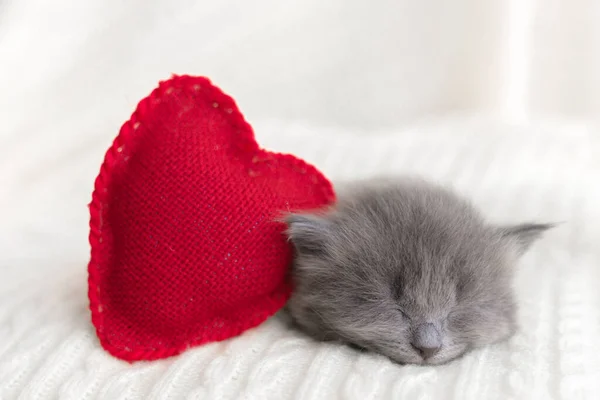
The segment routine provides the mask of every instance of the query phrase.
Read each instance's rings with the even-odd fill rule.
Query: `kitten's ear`
[[[531,246],[534,242],[540,238],[544,232],[554,227],[554,224],[546,224],[526,223],[513,226],[505,227],[500,227],[500,233],[502,237],[512,241],[516,244],[518,251],[520,255],[524,254]]]
[[[314,253],[322,250],[327,239],[331,233],[331,222],[324,217],[312,214],[290,214],[285,217],[284,220],[288,227],[286,233],[288,237],[293,243],[299,252],[309,252]]]

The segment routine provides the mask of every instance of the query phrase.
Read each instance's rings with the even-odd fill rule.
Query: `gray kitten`
[[[439,364],[455,359],[471,349],[506,339],[516,330],[516,308],[512,285],[513,268],[518,259],[541,234],[552,226],[548,224],[527,224],[505,227],[494,226],[486,222],[472,206],[449,190],[419,180],[406,178],[397,180],[374,181],[358,184],[346,194],[341,194],[335,206],[320,213],[294,214],[286,216],[287,234],[297,250],[292,271],[295,289],[287,307],[294,321],[305,331],[319,340],[337,340],[385,355],[398,363]]]

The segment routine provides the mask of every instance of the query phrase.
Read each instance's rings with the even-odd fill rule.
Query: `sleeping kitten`
[[[407,178],[358,184],[347,193],[339,195],[338,204],[322,213],[288,215],[285,221],[288,225],[287,235],[297,249],[292,270],[295,288],[287,308],[297,325],[318,340],[337,340],[385,355],[398,363],[439,364],[455,359],[471,349],[509,338],[515,332],[515,301],[512,286],[513,270],[518,259],[543,232],[550,228],[550,224],[526,224],[503,227],[488,224],[472,206],[449,190],[414,179]]]

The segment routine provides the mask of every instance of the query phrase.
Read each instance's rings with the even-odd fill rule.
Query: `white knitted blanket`
[[[86,289],[88,203],[94,178],[110,137],[78,136],[76,124],[59,127],[70,136],[26,136],[3,143],[0,153],[2,160],[2,192],[0,202],[0,400],[13,399],[361,399],[600,399],[600,131],[584,124],[546,123],[511,125],[487,118],[448,118],[442,121],[427,122],[395,133],[376,132],[369,136],[318,128],[253,122],[260,142],[270,149],[293,153],[316,165],[335,181],[382,174],[415,173],[455,185],[496,222],[514,222],[525,220],[564,222],[536,245],[520,264],[516,284],[520,306],[520,332],[509,342],[476,351],[457,361],[438,367],[399,366],[378,355],[360,354],[342,345],[316,343],[287,327],[277,317],[235,339],[200,347],[168,360],[129,365],[106,354],[99,345],[89,319]],[[26,148],[28,159],[18,156]]]

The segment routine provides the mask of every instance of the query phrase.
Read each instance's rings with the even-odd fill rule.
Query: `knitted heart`
[[[202,77],[176,76],[164,82],[140,103],[129,121],[124,124],[107,154],[96,181],[91,205],[89,283],[89,296],[92,319],[102,346],[116,357],[130,361],[158,359],[178,354],[189,347],[229,338],[261,323],[284,305],[291,293],[286,271],[291,260],[292,250],[283,233],[285,225],[275,220],[283,212],[317,208],[334,202],[334,193],[330,182],[312,166],[291,155],[272,153],[259,148],[251,128],[238,110],[233,100]]]

